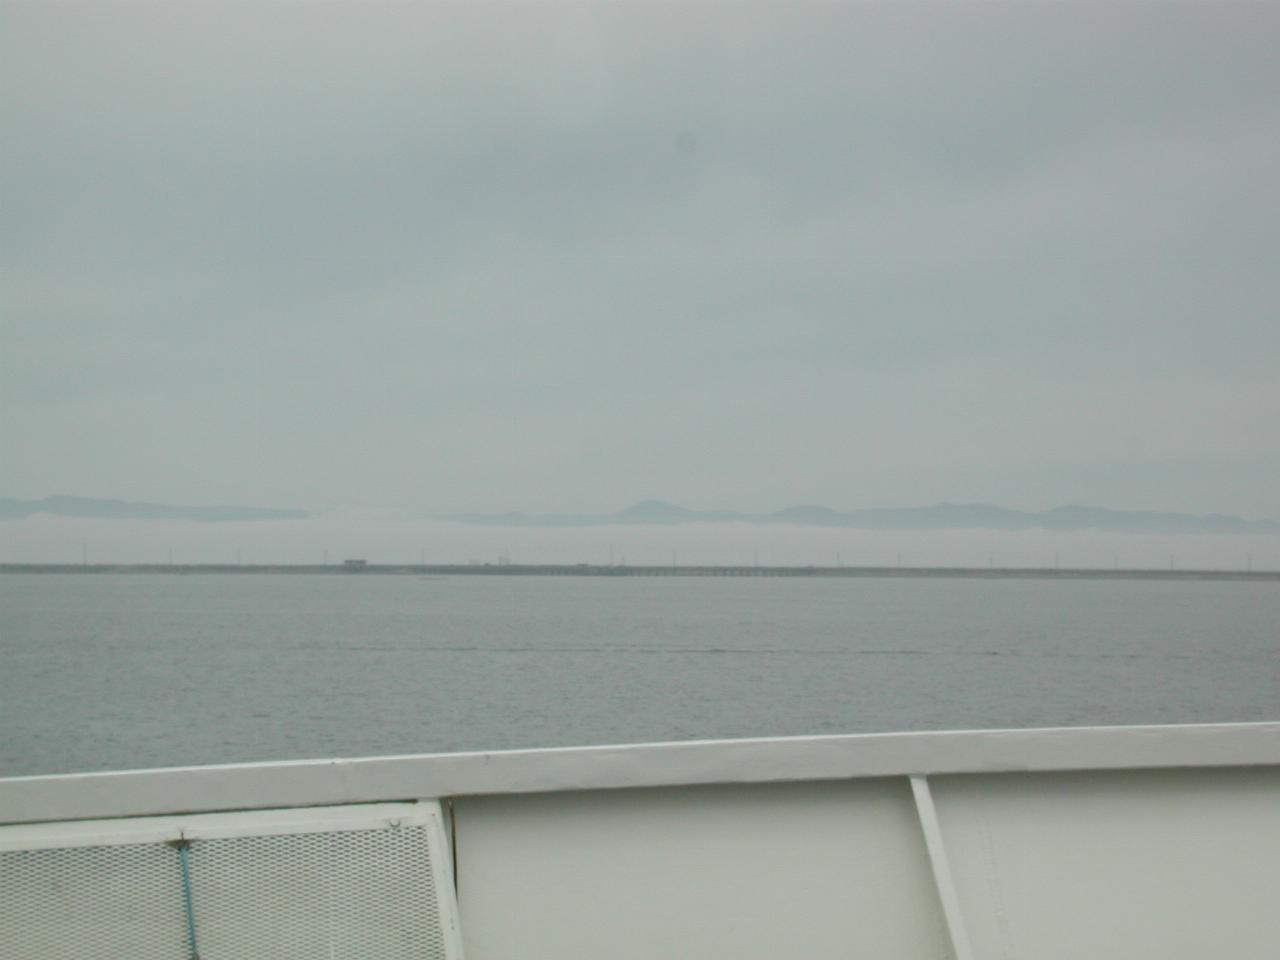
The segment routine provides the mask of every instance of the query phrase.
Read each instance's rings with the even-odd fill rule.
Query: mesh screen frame
[[[461,960],[462,951],[450,855],[440,803],[429,801],[0,827],[0,960],[115,958],[154,960],[191,957],[184,898],[190,893],[196,943],[202,960],[228,960],[245,957],[282,960],[322,957],[380,960]],[[182,859],[190,869],[184,881]]]

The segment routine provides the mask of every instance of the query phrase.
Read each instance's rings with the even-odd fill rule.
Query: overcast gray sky
[[[1276,279],[1280,230],[1280,4],[1067,3],[941,4],[553,3],[40,3],[0,4],[0,85],[3,295],[1,496],[72,494],[183,503],[232,503],[419,511],[607,511],[653,496],[695,507],[767,510],[805,501],[846,508],[959,500],[1037,509],[1069,502],[1280,518],[1280,321]]]

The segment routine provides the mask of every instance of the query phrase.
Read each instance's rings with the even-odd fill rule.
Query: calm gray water
[[[1273,583],[936,580],[764,580],[364,576],[4,575],[0,582],[0,776],[252,760],[705,738],[960,728],[1280,720],[1280,587]]]

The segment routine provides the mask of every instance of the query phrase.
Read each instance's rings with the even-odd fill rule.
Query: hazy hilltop
[[[1040,512],[1020,511],[988,504],[964,504],[942,503],[930,506],[903,508],[884,508],[842,511],[819,505],[794,506],[769,513],[750,513],[720,510],[693,510],[659,500],[645,500],[611,514],[530,514],[520,513],[451,515],[448,519],[476,525],[549,527],[613,525],[663,525],[734,522],[756,524],[787,524],[879,530],[929,531],[961,529],[1077,531],[1094,530],[1116,533],[1159,534],[1280,534],[1280,521],[1252,520],[1221,514],[1197,515],[1169,512],[1114,509],[1069,505]]]
[[[0,519],[20,519],[39,514],[61,517],[138,520],[181,520],[207,522],[234,522],[289,519],[303,519],[311,515],[302,509],[228,506],[182,506],[58,495],[36,500],[0,498]]]
[[[993,530],[998,531],[1042,530],[1055,532],[1094,531],[1131,534],[1280,534],[1280,521],[1254,520],[1219,513],[1205,515],[1068,505],[1040,512],[1021,511],[989,504],[941,503],[929,506],[841,511],[821,505],[798,505],[767,513],[692,509],[650,498],[608,514],[530,514],[516,511],[497,514],[453,514],[440,518],[467,524],[497,527],[564,528],[604,526],[660,526],[737,523],[757,525],[788,524],[799,526],[891,531]],[[303,509],[220,505],[206,506],[174,505],[60,495],[34,500],[0,498],[0,520],[15,520],[38,515],[72,518],[210,522],[233,522],[305,519],[314,515]]]

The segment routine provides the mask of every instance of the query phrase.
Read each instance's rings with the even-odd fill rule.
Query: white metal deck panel
[[[434,879],[456,911],[462,934],[453,947],[473,960],[672,957],[749,959],[784,956],[1018,960],[1271,959],[1280,943],[1280,723],[1206,726],[957,732],[693,743],[261,764],[0,780],[0,847],[108,846],[179,828],[189,837],[288,831],[348,818],[362,822],[403,805],[441,811]],[[241,903],[259,927],[272,924],[268,893],[237,899],[235,883],[203,881],[207,902]],[[171,862],[162,902],[166,957],[176,941]],[[0,959],[32,956],[12,947],[13,931],[0,922]],[[223,944],[242,943],[234,923],[222,925]],[[344,955],[360,955],[362,935],[356,930]],[[249,844],[240,856],[273,856]],[[397,898],[392,887],[367,900]],[[154,856],[138,869],[155,872]]]

